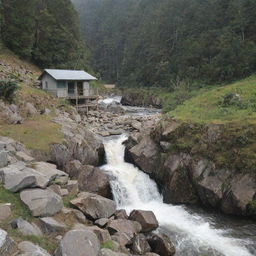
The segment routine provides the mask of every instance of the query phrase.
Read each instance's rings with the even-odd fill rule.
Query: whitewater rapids
[[[104,171],[108,173],[111,178],[111,186],[114,199],[119,209],[125,209],[128,213],[134,209],[149,210],[153,211],[159,223],[161,231],[163,231],[167,234],[171,235],[171,240],[175,239],[175,243],[177,251],[175,255],[184,256],[200,255],[229,256],[253,256],[246,247],[251,241],[230,237],[227,230],[219,229],[215,229],[211,220],[196,214],[191,214],[182,206],[177,206],[163,203],[163,199],[158,190],[156,183],[146,174],[141,171],[133,165],[124,161],[124,157],[125,147],[123,143],[127,138],[124,134],[115,140],[109,140],[104,142],[107,164],[101,167]]]

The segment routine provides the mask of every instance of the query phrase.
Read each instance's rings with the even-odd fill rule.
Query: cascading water
[[[203,217],[197,214],[189,213],[184,206],[176,206],[168,204],[164,204],[155,182],[149,178],[149,176],[141,171],[133,165],[125,162],[124,157],[125,146],[122,143],[128,138],[124,134],[117,139],[104,142],[107,160],[107,164],[101,167],[105,171],[112,177],[111,182],[112,192],[115,200],[119,208],[125,209],[128,213],[134,209],[149,210],[153,211],[160,225],[160,230],[171,236],[171,240],[175,242],[177,251],[176,256],[197,256],[201,255],[214,256],[251,256],[255,255],[255,251],[249,251],[248,247],[253,243],[248,239],[239,239],[229,236],[228,230],[218,229],[214,228],[214,224],[211,219]]]

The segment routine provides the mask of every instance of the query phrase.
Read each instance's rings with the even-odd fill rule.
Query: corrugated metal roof
[[[98,79],[94,77],[86,72],[82,70],[70,70],[52,69],[45,69],[44,71],[46,72],[54,78],[54,79],[59,80],[96,80]]]

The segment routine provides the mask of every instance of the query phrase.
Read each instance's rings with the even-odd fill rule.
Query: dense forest
[[[256,0],[103,0],[72,0],[80,13],[83,34],[86,39],[91,52],[95,70],[99,72],[104,80],[127,86],[152,86],[173,88],[183,80],[190,86],[195,85],[223,83],[250,75],[256,71]]]
[[[70,0],[0,0],[1,14],[1,38],[5,45],[21,57],[31,60],[42,67],[67,68],[88,68],[88,51],[83,40],[81,38],[79,19],[78,14]]]

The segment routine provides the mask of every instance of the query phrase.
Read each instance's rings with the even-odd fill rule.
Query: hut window
[[[66,88],[66,84],[65,81],[58,81],[57,84],[58,89],[65,89]]]
[[[48,83],[49,82],[45,81],[45,88],[48,89]]]

